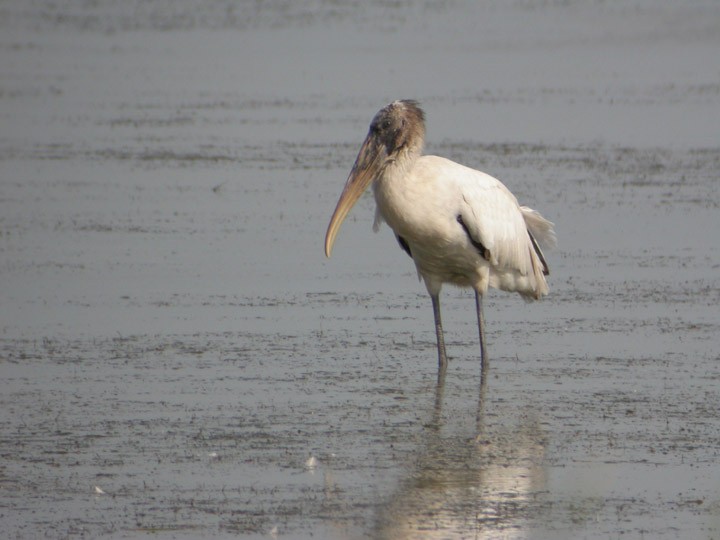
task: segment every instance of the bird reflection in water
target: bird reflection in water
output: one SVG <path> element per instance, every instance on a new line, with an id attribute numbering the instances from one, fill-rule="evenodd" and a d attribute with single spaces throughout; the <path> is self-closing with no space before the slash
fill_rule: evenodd
<path id="1" fill-rule="evenodd" d="M 455 419 L 444 420 L 443 411 L 445 374 L 439 373 L 433 413 L 425 432 L 425 440 L 414 468 L 383 508 L 376 522 L 376 537 L 385 539 L 448 538 L 491 538 L 518 539 L 530 537 L 530 520 L 539 510 L 546 479 L 542 464 L 545 451 L 545 441 L 537 420 L 526 414 L 518 421 L 508 423 L 506 418 L 491 424 L 486 412 L 487 373 L 483 373 L 479 396 L 475 426 L 457 429 L 450 425 Z"/>

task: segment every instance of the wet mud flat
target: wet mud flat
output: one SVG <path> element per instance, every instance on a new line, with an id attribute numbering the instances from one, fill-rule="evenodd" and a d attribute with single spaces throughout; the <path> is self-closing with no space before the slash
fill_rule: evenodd
<path id="1" fill-rule="evenodd" d="M 208 237 L 220 259 L 239 234 L 218 224 L 234 222 L 235 209 L 221 199 L 246 200 L 250 219 L 262 220 L 264 195 L 229 186 L 221 198 L 210 186 L 179 189 L 134 223 L 135 231 L 113 215 L 96 224 L 84 204 L 75 207 L 68 222 L 46 227 L 18 222 L 5 238 L 6 272 L 18 283 L 29 274 L 40 287 L 64 283 L 53 295 L 27 292 L 15 319 L 5 318 L 2 340 L 2 522 L 13 537 L 136 536 L 150 535 L 267 537 L 396 538 L 417 536 L 522 538 L 642 536 L 711 538 L 718 533 L 719 368 L 716 348 L 717 260 L 706 253 L 705 242 L 664 242 L 669 234 L 652 235 L 658 245 L 638 246 L 625 234 L 603 239 L 629 213 L 655 231 L 671 219 L 685 239 L 715 216 L 718 200 L 714 179 L 719 152 L 518 147 L 467 148 L 517 176 L 544 167 L 547 204 L 565 209 L 557 221 L 577 224 L 577 240 L 596 234 L 597 247 L 572 246 L 554 253 L 554 292 L 546 302 L 527 306 L 520 300 L 492 293 L 487 308 L 491 363 L 490 379 L 481 395 L 471 295 L 450 288 L 444 295 L 451 364 L 444 384 L 438 387 L 429 301 L 398 252 L 398 268 L 331 277 L 332 269 L 308 291 L 302 286 L 254 294 L 222 292 L 229 282 L 206 259 Z M 109 164 L 139 176 L 160 174 L 174 182 L 185 167 L 174 163 L 138 168 L 121 163 Z M 131 188 L 89 186 L 84 195 L 101 206 L 129 200 L 113 192 Z M 18 200 L 62 199 L 68 186 L 34 192 L 33 184 L 15 187 Z M 313 232 L 324 220 L 320 213 L 298 232 L 299 251 L 316 247 Z M 238 257 L 234 271 L 252 273 L 254 264 Z M 187 228 L 166 221 L 180 211 Z M 102 244 L 112 245 L 114 255 L 99 256 Z M 63 161 L 51 159 L 41 167 L 63 168 Z M 25 315 L 36 320 L 36 327 L 21 324 Z M 192 251 L 172 254 L 179 244 Z M 360 236 L 370 223 L 357 224 Z M 637 170 L 650 171 L 638 182 Z"/>
<path id="2" fill-rule="evenodd" d="M 720 534 L 720 393 L 718 248 L 720 148 L 712 130 L 720 108 L 718 76 L 713 4 L 637 3 L 622 9 L 581 2 L 537 7 L 524 3 L 448 8 L 373 5 L 359 20 L 349 2 L 310 12 L 271 2 L 241 15 L 232 4 L 147 3 L 132 10 L 98 2 L 79 11 L 73 4 L 8 3 L 2 8 L 0 46 L 0 523 L 7 538 L 141 537 L 340 538 L 717 538 Z M 555 221 L 561 247 L 549 254 L 551 295 L 535 305 L 496 291 L 485 300 L 491 375 L 481 386 L 472 294 L 447 287 L 442 298 L 450 364 L 445 380 L 438 382 L 430 300 L 387 228 L 372 236 L 373 201 L 364 198 L 344 225 L 332 259 L 323 259 L 321 238 L 371 115 L 390 98 L 408 97 L 413 90 L 428 112 L 428 150 L 501 177 L 519 198 Z M 477 61 L 479 68 L 435 75 L 400 67 L 408 58 L 446 66 Z M 352 64 L 392 75 L 385 85 L 353 75 Z M 415 31 L 426 23 L 436 32 L 429 48 Z M 450 32 L 485 22 L 485 33 Z M 286 51 L 311 51 L 319 61 L 309 62 Z"/>

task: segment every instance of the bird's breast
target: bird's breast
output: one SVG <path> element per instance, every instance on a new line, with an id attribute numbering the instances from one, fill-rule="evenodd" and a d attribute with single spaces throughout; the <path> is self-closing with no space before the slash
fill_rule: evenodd
<path id="1" fill-rule="evenodd" d="M 443 186 L 436 179 L 423 174 L 422 167 L 416 166 L 411 168 L 391 167 L 373 184 L 373 188 L 378 211 L 384 220 L 396 234 L 413 241 L 440 242 L 448 233 L 448 226 L 452 220 L 453 210 L 447 196 L 447 186 Z"/>
<path id="2" fill-rule="evenodd" d="M 410 248 L 411 254 L 421 275 L 426 279 L 430 278 L 470 287 L 476 280 L 476 274 L 484 262 L 478 252 L 469 244 L 467 236 L 457 219 L 462 198 L 451 172 L 421 158 L 414 167 L 403 172 L 390 170 L 374 183 L 373 188 L 379 214 L 395 233 L 404 239 Z"/>

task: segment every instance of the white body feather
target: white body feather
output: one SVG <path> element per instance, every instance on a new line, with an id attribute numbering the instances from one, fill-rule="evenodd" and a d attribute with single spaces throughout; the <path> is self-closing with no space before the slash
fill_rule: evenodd
<path id="1" fill-rule="evenodd" d="M 527 299 L 539 299 L 549 292 L 543 271 L 545 264 L 531 237 L 542 247 L 554 247 L 556 239 L 552 224 L 534 210 L 519 205 L 514 195 L 498 180 L 486 174 L 441 157 L 428 155 L 416 157 L 411 154 L 405 154 L 386 167 L 372 184 L 377 205 L 375 231 L 383 220 L 408 244 L 419 274 L 431 295 L 438 294 L 443 283 L 472 288 L 483 295 L 489 287 L 518 293 Z M 484 254 L 473 241 L 485 247 Z"/>

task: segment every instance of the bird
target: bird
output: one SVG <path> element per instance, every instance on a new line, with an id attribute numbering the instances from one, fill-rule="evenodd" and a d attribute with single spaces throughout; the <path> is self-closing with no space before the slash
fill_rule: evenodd
<path id="1" fill-rule="evenodd" d="M 383 222 L 391 228 L 400 246 L 414 261 L 419 279 L 423 281 L 431 298 L 436 334 L 439 372 L 444 373 L 448 363 L 442 324 L 439 296 L 443 283 L 474 290 L 479 335 L 481 371 L 485 373 L 488 366 L 482 300 L 489 287 L 520 294 L 527 301 L 538 300 L 549 293 L 547 279 L 549 268 L 542 250 L 554 248 L 557 242 L 554 224 L 529 207 L 520 205 L 517 199 L 501 181 L 487 174 L 439 156 L 423 154 L 425 138 L 425 113 L 416 100 L 395 100 L 383 108 L 374 116 L 329 222 L 325 239 L 325 255 L 329 258 L 343 221 L 368 186 L 372 185 L 376 206 L 373 228 L 376 233 Z"/>

